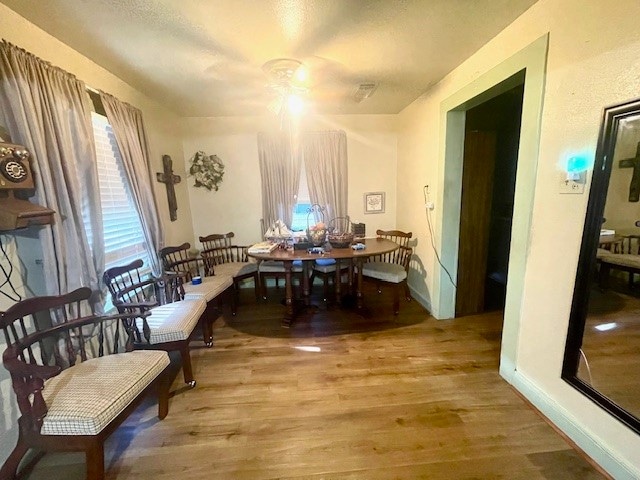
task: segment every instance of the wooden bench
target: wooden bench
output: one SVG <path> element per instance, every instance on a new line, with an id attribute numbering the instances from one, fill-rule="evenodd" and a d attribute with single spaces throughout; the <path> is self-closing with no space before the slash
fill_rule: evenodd
<path id="1" fill-rule="evenodd" d="M 249 260 L 247 252 L 249 246 L 241 246 L 233 244 L 232 241 L 235 235 L 232 231 L 225 234 L 210 234 L 206 236 L 200 236 L 199 239 L 203 247 L 201 254 L 207 269 L 207 275 L 223 276 L 225 277 L 230 276 L 233 280 L 236 303 L 241 282 L 248 279 L 253 279 L 256 299 L 258 301 L 260 297 L 260 288 L 258 272 L 258 264 Z"/>
<path id="2" fill-rule="evenodd" d="M 148 315 L 144 322 L 137 322 L 131 326 L 134 333 L 133 342 L 136 349 L 158 349 L 168 351 L 180 351 L 184 380 L 190 387 L 195 387 L 196 382 L 193 375 L 189 345 L 196 327 L 201 321 L 205 343 L 208 343 L 211 335 L 209 320 L 205 318 L 206 302 L 200 298 L 185 299 L 179 277 L 164 276 L 159 279 L 145 274 L 142 269 L 143 261 L 139 259 L 127 265 L 109 268 L 104 273 L 104 282 L 110 291 L 113 304 L 120 313 L 147 313 Z"/>
<path id="3" fill-rule="evenodd" d="M 3 355 L 3 364 L 10 374 L 20 413 L 18 442 L 16 446 L 0 470 L 0 479 L 15 479 L 21 461 L 30 448 L 46 451 L 85 451 L 87 470 L 86 478 L 90 480 L 102 480 L 104 476 L 104 441 L 118 427 L 150 391 L 157 391 L 159 398 L 159 418 L 164 419 L 168 412 L 168 353 L 161 351 L 132 351 L 132 332 L 128 327 L 140 320 L 131 315 L 101 316 L 77 313 L 87 311 L 86 301 L 91 295 L 90 289 L 82 288 L 65 295 L 31 298 L 16 304 L 0 315 L 0 326 L 4 332 L 7 348 Z M 43 328 L 43 323 L 51 324 Z"/>
<path id="4" fill-rule="evenodd" d="M 178 246 L 164 247 L 159 253 L 164 268 L 167 273 L 178 275 L 181 280 L 185 299 L 204 299 L 207 303 L 207 309 L 205 313 L 211 324 L 219 315 L 219 307 L 228 290 L 233 286 L 233 276 L 229 274 L 214 275 L 213 270 L 206 261 L 199 257 L 191 255 L 189 242 Z M 232 313 L 236 313 L 236 301 L 235 296 L 230 296 Z M 192 279 L 199 275 L 203 283 L 193 284 Z M 210 336 L 206 346 L 212 346 L 212 337 Z M 208 333 L 211 334 L 211 326 Z"/>
<path id="5" fill-rule="evenodd" d="M 611 244 L 602 245 L 598 248 L 596 257 L 599 264 L 598 282 L 601 289 L 608 289 L 611 270 L 617 270 L 629 273 L 629 286 L 634 285 L 634 274 L 640 274 L 640 242 L 638 236 L 632 235 L 630 236 L 621 237 L 619 241 Z M 604 246 L 608 248 L 601 248 Z"/>

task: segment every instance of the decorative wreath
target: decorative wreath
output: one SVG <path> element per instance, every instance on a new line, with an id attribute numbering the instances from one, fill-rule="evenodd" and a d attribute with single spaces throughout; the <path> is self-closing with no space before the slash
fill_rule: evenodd
<path id="1" fill-rule="evenodd" d="M 189 171 L 189 175 L 195 178 L 194 187 L 203 187 L 210 191 L 213 190 L 218 191 L 219 186 L 222 181 L 224 173 L 224 165 L 221 159 L 214 155 L 208 155 L 203 151 L 199 151 L 194 154 L 190 160 L 191 165 Z"/>

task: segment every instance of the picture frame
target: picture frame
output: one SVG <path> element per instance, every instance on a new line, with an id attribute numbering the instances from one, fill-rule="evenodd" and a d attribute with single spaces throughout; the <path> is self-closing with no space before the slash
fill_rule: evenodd
<path id="1" fill-rule="evenodd" d="M 364 214 L 377 214 L 385 212 L 385 192 L 369 192 L 364 194 Z"/>

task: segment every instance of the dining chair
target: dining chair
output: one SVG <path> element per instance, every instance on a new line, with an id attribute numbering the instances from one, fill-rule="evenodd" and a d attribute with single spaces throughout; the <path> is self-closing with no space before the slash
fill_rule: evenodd
<path id="1" fill-rule="evenodd" d="M 258 271 L 260 294 L 263 300 L 267 300 L 267 279 L 270 278 L 274 279 L 276 288 L 279 288 L 279 279 L 285 279 L 285 270 L 283 262 L 279 261 L 267 260 L 258 262 Z M 303 269 L 302 262 L 296 260 L 293 264 L 292 270 L 293 276 L 299 278 L 299 284 L 302 284 L 302 275 Z M 262 235 L 264 236 L 266 232 L 266 228 L 263 218 L 260 221 Z"/>
<path id="2" fill-rule="evenodd" d="M 229 232 L 225 234 L 212 234 L 198 237 L 202 247 L 201 255 L 204 261 L 207 270 L 206 274 L 211 275 L 222 274 L 231 276 L 233 278 L 235 301 L 237 304 L 239 294 L 240 284 L 247 279 L 253 279 L 256 301 L 260 299 L 260 284 L 258 272 L 258 264 L 250 260 L 247 253 L 248 246 L 240 246 L 233 244 L 234 232 Z"/>
<path id="3" fill-rule="evenodd" d="M 329 279 L 335 284 L 336 274 L 336 270 L 339 264 L 340 272 L 340 282 L 344 271 L 349 271 L 353 272 L 352 263 L 345 260 L 338 262 L 334 259 L 318 259 L 314 261 L 310 279 L 310 285 L 313 286 L 314 281 L 317 276 L 323 279 L 323 298 L 325 302 L 329 299 Z M 354 227 L 348 215 L 344 217 L 339 217 L 330 221 L 328 225 L 328 230 L 330 234 L 353 233 L 355 236 Z"/>
<path id="4" fill-rule="evenodd" d="M 323 299 L 326 303 L 330 295 L 329 286 L 329 279 L 335 284 L 336 274 L 336 269 L 338 265 L 337 261 L 334 259 L 316 259 L 314 262 L 310 278 L 310 285 L 312 286 L 316 277 L 320 277 L 323 281 Z M 343 259 L 339 266 L 341 273 L 339 278 L 342 278 L 342 272 L 352 270 L 352 264 L 350 260 L 348 261 Z"/>
<path id="5" fill-rule="evenodd" d="M 382 255 L 371 257 L 368 261 L 363 264 L 362 271 L 363 278 L 374 280 L 377 284 L 378 293 L 381 293 L 381 285 L 386 284 L 393 285 L 394 289 L 393 298 L 393 312 L 396 316 L 399 312 L 399 304 L 400 290 L 402 287 L 406 299 L 410 301 L 411 297 L 407 282 L 408 271 L 410 260 L 413 250 L 408 246 L 409 241 L 412 237 L 412 232 L 404 232 L 397 230 L 385 231 L 377 229 L 376 233 L 379 238 L 384 238 L 393 241 L 399 245 L 399 248 L 393 251 Z"/>

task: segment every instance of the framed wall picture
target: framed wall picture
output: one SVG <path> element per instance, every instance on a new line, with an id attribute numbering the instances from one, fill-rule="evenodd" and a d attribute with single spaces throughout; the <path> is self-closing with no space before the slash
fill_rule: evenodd
<path id="1" fill-rule="evenodd" d="M 364 194 L 364 213 L 366 214 L 385 213 L 385 192 L 370 192 Z"/>

